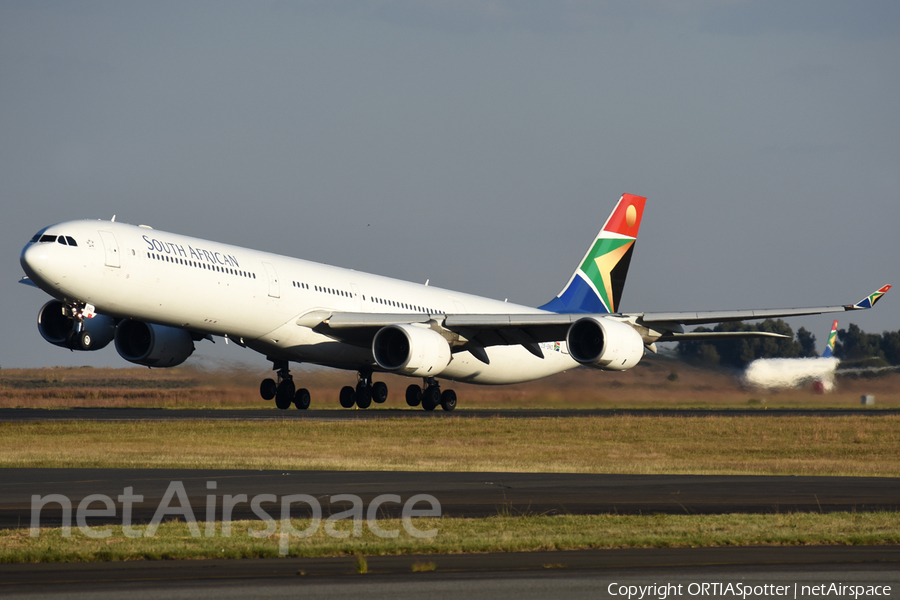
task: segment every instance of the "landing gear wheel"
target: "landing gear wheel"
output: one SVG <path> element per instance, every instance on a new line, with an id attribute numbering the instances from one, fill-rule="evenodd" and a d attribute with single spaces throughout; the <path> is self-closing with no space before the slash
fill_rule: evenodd
<path id="1" fill-rule="evenodd" d="M 423 394 L 421 387 L 417 385 L 413 384 L 408 387 L 406 391 L 406 401 L 409 406 L 414 407 L 419 406 L 422 400 Z"/>
<path id="2" fill-rule="evenodd" d="M 388 389 L 386 384 L 382 382 L 376 382 L 372 384 L 372 400 L 376 403 L 380 404 L 384 403 L 387 399 L 388 393 Z"/>
<path id="3" fill-rule="evenodd" d="M 309 408 L 311 400 L 309 390 L 302 388 L 296 391 L 293 402 L 297 409 L 301 410 L 305 410 Z"/>
<path id="4" fill-rule="evenodd" d="M 292 380 L 286 379 L 278 385 L 275 396 L 275 403 L 278 408 L 284 410 L 289 408 L 293 401 L 295 393 L 295 386 Z"/>
<path id="5" fill-rule="evenodd" d="M 428 387 L 423 393 L 421 402 L 424 410 L 428 411 L 432 411 L 440 404 L 441 394 L 439 387 L 434 385 Z"/>
<path id="6" fill-rule="evenodd" d="M 91 350 L 92 348 L 93 339 L 91 335 L 88 331 L 83 331 L 75 335 L 75 342 L 78 348 L 85 351 Z"/>
<path id="7" fill-rule="evenodd" d="M 456 408 L 457 402 L 457 398 L 456 393 L 451 389 L 449 389 L 444 391 L 441 395 L 440 403 L 444 411 L 448 412 L 452 412 Z"/>
<path id="8" fill-rule="evenodd" d="M 344 408 L 348 409 L 353 407 L 356 402 L 356 394 L 354 389 L 350 386 L 346 386 L 341 389 L 340 394 L 340 405 Z"/>
<path id="9" fill-rule="evenodd" d="M 356 404 L 361 409 L 368 409 L 372 402 L 372 388 L 368 386 L 365 382 L 361 382 L 357 385 L 356 392 Z"/>
<path id="10" fill-rule="evenodd" d="M 276 395 L 277 389 L 277 385 L 273 379 L 264 379 L 260 385 L 260 394 L 263 400 L 272 400 Z"/>

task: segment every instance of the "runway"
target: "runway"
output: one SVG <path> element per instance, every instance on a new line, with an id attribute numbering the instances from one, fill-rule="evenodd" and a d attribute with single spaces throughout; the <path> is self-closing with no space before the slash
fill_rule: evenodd
<path id="1" fill-rule="evenodd" d="M 0 564 L 0 595 L 7 599 L 63 594 L 68 598 L 116 598 L 125 595 L 146 598 L 249 598 L 301 593 L 306 598 L 329 598 L 363 594 L 368 598 L 517 598 L 610 598 L 609 585 L 648 585 L 660 582 L 689 586 L 705 581 L 732 581 L 785 584 L 841 582 L 900 586 L 900 546 L 655 548 L 520 553 L 367 557 L 369 573 L 357 574 L 353 557 L 119 562 L 72 564 Z M 128 489 L 143 498 L 132 506 L 132 523 L 148 523 L 172 482 L 182 483 L 196 519 L 205 520 L 209 494 L 215 497 L 216 518 L 221 519 L 224 495 L 307 494 L 319 501 L 324 516 L 345 510 L 347 505 L 329 501 L 335 494 L 357 494 L 366 506 L 380 494 L 396 494 L 402 503 L 417 494 L 429 494 L 439 501 L 441 516 L 480 517 L 501 514 L 694 513 L 844 511 L 900 510 L 900 478 L 483 473 L 194 470 L 175 469 L 0 469 L 0 529 L 30 526 L 32 496 L 63 495 L 76 507 L 84 497 L 98 493 L 114 500 L 116 517 L 88 517 L 87 525 L 121 524 L 122 504 L 116 500 Z M 61 526 L 63 515 L 57 504 L 47 504 L 39 513 L 40 526 Z M 245 502 L 234 507 L 231 519 L 258 519 Z M 385 503 L 378 510 L 383 517 L 400 517 L 401 503 Z M 435 564 L 432 572 L 412 573 L 415 563 Z M 292 516 L 309 515 L 307 504 L 293 505 Z"/>
<path id="2" fill-rule="evenodd" d="M 900 546 L 838 547 L 787 547 L 656 548 L 489 554 L 382 556 L 368 557 L 369 573 L 357 574 L 354 557 L 168 561 L 68 564 L 0 564 L 0 595 L 7 599 L 63 594 L 70 599 L 118 598 L 122 597 L 203 599 L 302 596 L 309 599 L 357 596 L 374 599 L 463 598 L 476 600 L 558 598 L 574 599 L 623 597 L 617 593 L 622 585 L 671 585 L 680 591 L 667 597 L 697 597 L 701 582 L 796 586 L 805 584 L 890 585 L 892 598 L 900 587 Z M 417 563 L 434 563 L 434 571 L 413 573 L 412 566 Z"/>
<path id="3" fill-rule="evenodd" d="M 332 421 L 347 421 L 403 418 L 424 419 L 490 419 L 495 418 L 518 419 L 632 416 L 661 417 L 684 417 L 729 416 L 771 418 L 790 416 L 831 417 L 863 416 L 868 417 L 900 415 L 899 409 L 631 409 L 458 409 L 449 413 L 440 409 L 430 412 L 419 409 L 371 409 L 367 410 L 337 409 L 305 410 L 265 408 L 261 409 L 166 409 L 144 408 L 81 408 L 59 409 L 4 408 L 0 412 L 0 422 L 79 421 L 102 422 L 193 420 L 226 421 L 234 420 L 251 421 L 319 420 Z"/>
<path id="4" fill-rule="evenodd" d="M 443 517 L 483 517 L 501 514 L 700 514 L 900 510 L 900 478 L 842 477 L 557 474 L 525 473 L 283 471 L 152 469 L 0 469 L 0 529 L 29 526 L 32 495 L 62 494 L 75 506 L 87 495 L 102 494 L 115 501 L 128 486 L 144 499 L 132 507 L 134 523 L 148 523 L 172 482 L 181 481 L 196 517 L 204 520 L 208 495 L 216 497 L 216 518 L 222 518 L 222 496 L 271 494 L 279 498 L 291 494 L 307 494 L 317 499 L 326 515 L 347 509 L 344 503 L 331 504 L 331 497 L 340 494 L 359 495 L 366 507 L 373 498 L 383 494 L 399 494 L 402 503 L 416 494 L 429 494 L 439 501 Z M 44 526 L 59 526 L 62 518 L 62 508 L 50 503 L 41 510 L 40 523 Z M 257 519 L 246 502 L 236 505 L 231 519 Z M 402 506 L 398 503 L 384 503 L 378 513 L 399 518 Z M 308 516 L 311 509 L 300 503 L 292 508 L 292 516 Z M 116 514 L 104 522 L 121 523 L 121 506 L 118 502 Z M 91 518 L 89 524 L 104 524 L 103 518 Z"/>

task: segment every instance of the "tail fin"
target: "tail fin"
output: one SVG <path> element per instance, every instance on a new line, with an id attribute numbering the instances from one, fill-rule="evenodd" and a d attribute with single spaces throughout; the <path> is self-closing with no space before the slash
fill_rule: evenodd
<path id="1" fill-rule="evenodd" d="M 825 349 L 822 355 L 823 358 L 828 358 L 832 357 L 836 339 L 837 337 L 837 331 L 838 321 L 834 320 L 833 324 L 832 329 L 829 335 L 827 344 Z"/>
<path id="2" fill-rule="evenodd" d="M 624 193 L 615 208 L 564 289 L 552 300 L 539 308 L 558 313 L 612 313 L 617 312 L 647 198 Z"/>

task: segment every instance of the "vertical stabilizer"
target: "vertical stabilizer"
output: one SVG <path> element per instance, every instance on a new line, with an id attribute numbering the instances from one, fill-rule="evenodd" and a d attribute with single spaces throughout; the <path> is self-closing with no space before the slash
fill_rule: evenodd
<path id="1" fill-rule="evenodd" d="M 624 193 L 564 289 L 554 299 L 539 308 L 558 313 L 613 313 L 618 311 L 626 277 L 647 198 Z"/>
<path id="2" fill-rule="evenodd" d="M 830 332 L 826 346 L 826 347 L 822 355 L 823 358 L 829 358 L 833 356 L 833 352 L 837 336 L 837 331 L 838 321 L 834 320 L 831 332 Z"/>

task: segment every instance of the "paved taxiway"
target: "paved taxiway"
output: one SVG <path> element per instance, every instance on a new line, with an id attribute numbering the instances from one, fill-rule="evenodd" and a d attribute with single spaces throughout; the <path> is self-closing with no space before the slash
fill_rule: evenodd
<path id="1" fill-rule="evenodd" d="M 121 562 L 116 563 L 0 565 L 0 595 L 8 599 L 60 595 L 70 598 L 117 598 L 126 595 L 135 598 L 245 598 L 301 595 L 305 598 L 353 597 L 404 599 L 410 598 L 527 599 L 536 598 L 609 598 L 622 585 L 682 584 L 682 594 L 669 597 L 701 597 L 688 592 L 689 586 L 702 582 L 736 583 L 762 585 L 845 584 L 892 585 L 892 598 L 900 588 L 900 546 L 826 547 L 789 547 L 659 548 L 489 554 L 388 556 L 367 557 L 369 573 L 356 574 L 354 557 Z M 413 564 L 434 563 L 435 571 L 412 573 Z"/>
<path id="2" fill-rule="evenodd" d="M 399 494 L 403 502 L 417 494 L 431 494 L 441 503 L 441 514 L 450 517 L 483 517 L 505 512 L 528 514 L 644 514 L 651 513 L 692 514 L 859 511 L 900 510 L 900 478 L 872 477 L 831 477 L 566 474 L 525 473 L 284 471 L 151 469 L 0 469 L 0 528 L 26 527 L 30 524 L 32 495 L 62 494 L 76 507 L 83 497 L 100 493 L 114 500 L 128 487 L 145 499 L 132 507 L 135 523 L 148 523 L 173 480 L 182 482 L 197 519 L 204 520 L 208 494 L 216 497 L 217 515 L 220 519 L 223 496 L 308 494 L 318 499 L 325 515 L 345 510 L 350 505 L 329 503 L 332 496 L 339 494 L 359 495 L 365 505 L 381 494 Z M 47 504 L 41 512 L 40 521 L 43 526 L 58 526 L 63 512 L 56 504 Z M 245 502 L 234 507 L 232 519 L 257 519 Z M 382 503 L 379 514 L 400 517 L 401 504 Z M 303 517 L 309 513 L 308 505 L 297 504 L 291 514 Z M 91 525 L 103 523 L 103 518 L 89 519 Z M 121 503 L 117 503 L 118 522 L 121 523 Z M 215 482 L 214 492 L 209 490 L 208 483 Z M 115 516 L 106 522 L 117 522 Z"/>
<path id="3" fill-rule="evenodd" d="M 536 409 L 458 409 L 451 413 L 439 409 L 429 412 L 419 409 L 389 409 L 349 410 L 345 409 L 279 410 L 273 408 L 224 410 L 220 409 L 91 408 L 52 409 L 4 408 L 0 410 L 0 422 L 77 421 L 109 421 L 114 422 L 137 421 L 200 420 L 278 420 L 368 420 L 398 418 L 551 418 L 637 416 L 695 417 L 700 416 L 735 416 L 768 418 L 788 416 L 806 416 L 829 417 L 863 416 L 874 417 L 900 414 L 900 410 L 892 409 L 638 409 L 572 409 L 558 410 Z"/>

